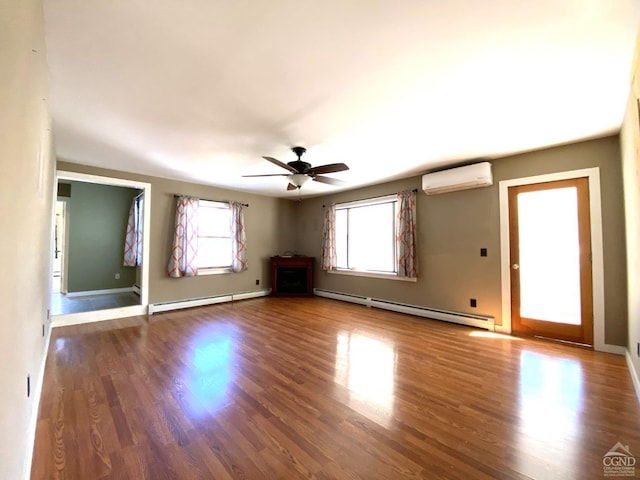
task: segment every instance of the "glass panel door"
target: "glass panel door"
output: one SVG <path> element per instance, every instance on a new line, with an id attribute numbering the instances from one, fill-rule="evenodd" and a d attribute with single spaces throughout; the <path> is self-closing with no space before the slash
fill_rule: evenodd
<path id="1" fill-rule="evenodd" d="M 582 178 L 514 187 L 509 188 L 512 330 L 516 333 L 566 340 L 591 345 L 593 340 L 591 258 L 588 189 L 588 179 Z"/>
<path id="2" fill-rule="evenodd" d="M 521 316 L 540 320 L 577 325 L 581 324 L 579 246 L 577 206 L 577 187 L 563 188 L 522 193 L 518 195 L 519 241 L 519 265 L 521 297 L 520 306 Z"/>

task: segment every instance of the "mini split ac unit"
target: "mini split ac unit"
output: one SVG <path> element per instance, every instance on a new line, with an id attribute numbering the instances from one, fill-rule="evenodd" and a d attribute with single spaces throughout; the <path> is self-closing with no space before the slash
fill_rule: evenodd
<path id="1" fill-rule="evenodd" d="M 454 168 L 437 172 L 426 174 L 422 177 L 422 188 L 425 194 L 432 195 L 474 188 L 491 186 L 493 182 L 491 167 L 490 162 L 482 162 L 475 164 Z"/>

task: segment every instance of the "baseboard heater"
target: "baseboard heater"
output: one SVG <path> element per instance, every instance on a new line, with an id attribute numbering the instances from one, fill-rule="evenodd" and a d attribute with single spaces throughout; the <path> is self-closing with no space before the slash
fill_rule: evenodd
<path id="1" fill-rule="evenodd" d="M 270 294 L 271 289 L 264 289 L 266 290 L 261 290 L 231 294 L 190 299 L 168 302 L 149 304 L 148 314 L 151 314 L 168 311 L 195 307 L 235 301 L 266 296 Z"/>
<path id="2" fill-rule="evenodd" d="M 354 303 L 371 307 L 419 316 L 431 319 L 440 320 L 458 324 L 480 328 L 492 331 L 494 330 L 494 317 L 441 310 L 368 297 L 325 290 L 315 288 L 314 291 L 315 295 L 328 298 Z"/>

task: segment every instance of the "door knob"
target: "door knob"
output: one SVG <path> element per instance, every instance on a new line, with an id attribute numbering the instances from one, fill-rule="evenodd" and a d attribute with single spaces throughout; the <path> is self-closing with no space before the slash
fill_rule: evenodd
<path id="1" fill-rule="evenodd" d="M 512 269 L 517 270 L 519 269 L 519 265 L 517 264 L 513 264 L 512 267 Z"/>

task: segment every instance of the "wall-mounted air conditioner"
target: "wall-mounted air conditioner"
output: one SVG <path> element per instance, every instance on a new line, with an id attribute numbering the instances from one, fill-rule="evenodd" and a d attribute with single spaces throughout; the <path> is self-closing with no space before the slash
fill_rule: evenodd
<path id="1" fill-rule="evenodd" d="M 488 161 L 475 164 L 454 168 L 437 172 L 426 174 L 422 177 L 422 188 L 426 195 L 432 195 L 474 188 L 491 186 L 493 183 L 491 165 Z"/>

